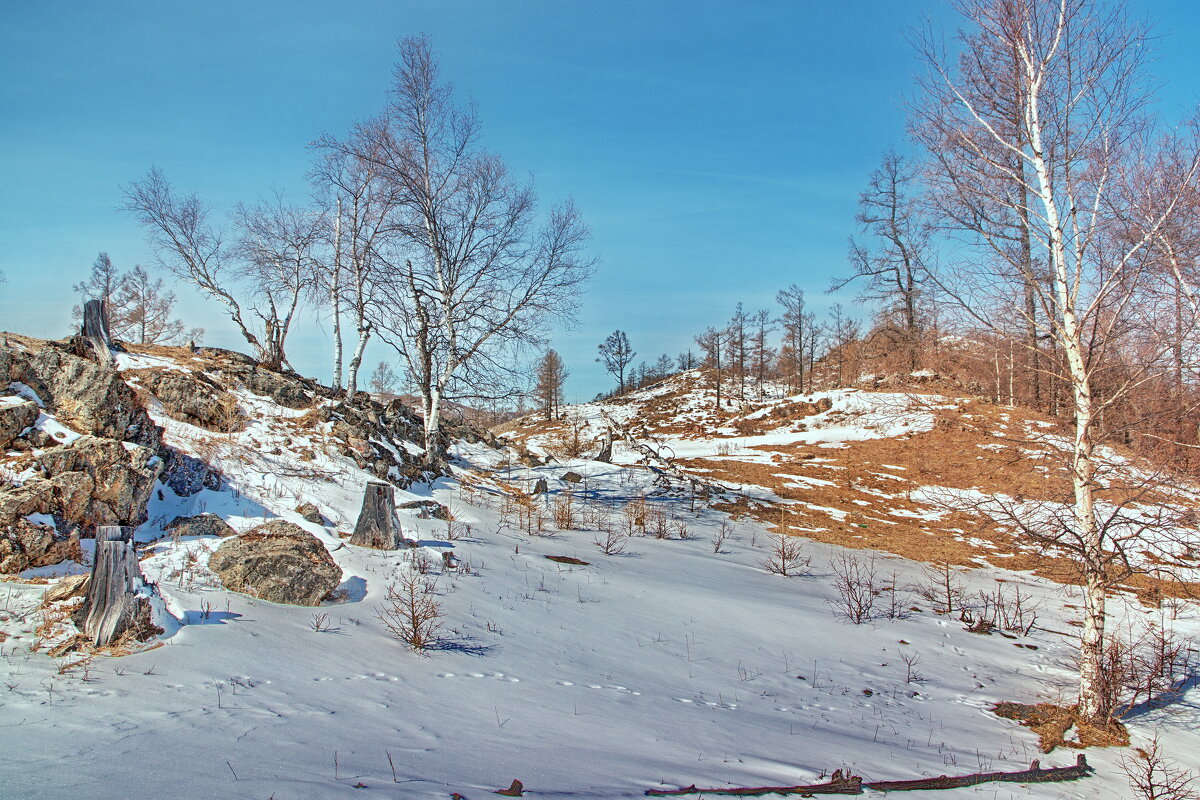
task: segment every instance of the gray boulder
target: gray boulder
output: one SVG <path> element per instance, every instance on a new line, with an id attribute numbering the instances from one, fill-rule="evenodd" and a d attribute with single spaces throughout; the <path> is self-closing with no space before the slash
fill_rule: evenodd
<path id="1" fill-rule="evenodd" d="M 131 370 L 124 374 L 146 389 L 161 403 L 164 413 L 171 418 L 212 431 L 226 433 L 242 430 L 245 419 L 235 397 L 201 373 L 185 373 L 174 370 L 160 369 Z"/>
<path id="2" fill-rule="evenodd" d="M 239 536 L 226 540 L 210 558 L 209 567 L 228 589 L 243 592 L 270 602 L 316 606 L 340 584 L 342 572 L 318 538 L 292 523 L 274 519 Z"/>
<path id="3" fill-rule="evenodd" d="M 5 397 L 0 399 L 0 450 L 7 449 L 16 438 L 37 421 L 40 411 L 36 403 L 26 400 L 13 402 L 16 398 Z"/>
<path id="4" fill-rule="evenodd" d="M 221 517 L 211 512 L 207 512 L 198 515 L 187 517 L 178 516 L 165 526 L 167 531 L 180 536 L 214 536 L 225 538 L 236 535 L 236 531 Z"/>
<path id="5" fill-rule="evenodd" d="M 17 573 L 33 567 L 50 566 L 80 555 L 78 539 L 59 536 L 55 528 L 44 524 L 31 522 L 23 517 L 0 525 L 0 573 Z"/>

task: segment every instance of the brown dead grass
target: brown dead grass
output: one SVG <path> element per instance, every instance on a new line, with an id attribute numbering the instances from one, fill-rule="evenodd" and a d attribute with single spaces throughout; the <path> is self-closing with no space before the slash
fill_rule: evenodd
<path id="1" fill-rule="evenodd" d="M 1076 749 L 1091 747 L 1124 747 L 1129 745 L 1129 733 L 1120 722 L 1113 720 L 1098 724 L 1080 720 L 1077 715 L 1077 706 L 1060 706 L 1049 703 L 1030 705 L 1003 701 L 991 709 L 997 716 L 1017 721 L 1038 735 L 1042 753 L 1050 753 L 1057 747 L 1068 747 Z M 1075 739 L 1067 739 L 1067 733 L 1074 730 Z"/>

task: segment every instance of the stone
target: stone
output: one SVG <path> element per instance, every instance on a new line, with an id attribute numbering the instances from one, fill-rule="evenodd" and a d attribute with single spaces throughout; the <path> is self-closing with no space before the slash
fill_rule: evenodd
<path id="1" fill-rule="evenodd" d="M 0 399 L 0 449 L 6 449 L 28 428 L 35 424 L 40 414 L 40 410 L 36 403 L 26 400 L 19 400 L 12 402 L 17 398 L 4 397 Z"/>
<path id="2" fill-rule="evenodd" d="M 208 566 L 220 579 L 226 588 L 245 593 L 270 602 L 312 606 L 316 606 L 340 584 L 342 572 L 320 540 L 297 525 L 280 520 L 272 520 L 241 535 L 226 540 L 211 557 Z"/>
<path id="3" fill-rule="evenodd" d="M 318 507 L 311 503 L 306 502 L 297 506 L 295 510 L 302 518 L 311 523 L 321 525 L 325 525 L 325 520 Z"/>
<path id="4" fill-rule="evenodd" d="M 37 462 L 55 488 L 58 510 L 66 521 L 91 529 L 101 525 L 138 525 L 146 520 L 146 506 L 162 468 L 162 460 L 145 447 L 130 447 L 122 442 L 90 436 L 84 436 L 69 445 L 45 451 L 38 456 Z"/>
<path id="5" fill-rule="evenodd" d="M 573 471 L 569 471 L 562 475 L 561 480 L 568 483 L 577 484 L 583 481 L 583 477 L 579 474 Z"/>
<path id="6" fill-rule="evenodd" d="M 60 422 L 75 431 L 100 437 L 127 441 L 156 449 L 161 445 L 161 432 L 153 423 L 132 390 L 116 371 L 71 354 L 54 343 L 47 342 L 28 356 L 28 365 L 37 383 L 31 386 Z"/>
<path id="7" fill-rule="evenodd" d="M 227 433 L 243 430 L 245 423 L 245 417 L 235 397 L 202 373 L 188 373 L 165 369 L 143 369 L 127 371 L 125 375 L 150 392 L 160 403 L 165 414 L 173 419 L 216 432 Z"/>
<path id="8" fill-rule="evenodd" d="M 433 500 L 418 500 L 416 501 L 409 501 L 398 505 L 397 508 L 406 510 L 415 509 L 419 510 L 418 518 L 425 519 L 434 519 L 446 521 L 451 518 L 449 510 L 445 505 Z"/>
<path id="9" fill-rule="evenodd" d="M 189 497 L 203 490 L 220 491 L 223 485 L 221 473 L 198 459 L 172 448 L 164 446 L 162 451 L 165 457 L 165 465 L 162 479 L 165 484 L 180 497 Z"/>
<path id="10" fill-rule="evenodd" d="M 35 567 L 50 566 L 80 555 L 78 540 L 68 537 L 59 536 L 55 527 L 46 524 L 32 522 L 24 518 L 19 518 L 5 525 L 0 525 L 0 573 L 14 574 Z"/>
<path id="11" fill-rule="evenodd" d="M 183 536 L 214 536 L 224 538 L 236 535 L 236 531 L 222 518 L 216 514 L 208 512 L 189 517 L 177 516 L 167 524 L 166 530 L 174 535 Z"/>
<path id="12" fill-rule="evenodd" d="M 90 579 L 90 573 L 64 577 L 47 590 L 43 596 L 43 605 L 84 596 L 87 590 Z"/>

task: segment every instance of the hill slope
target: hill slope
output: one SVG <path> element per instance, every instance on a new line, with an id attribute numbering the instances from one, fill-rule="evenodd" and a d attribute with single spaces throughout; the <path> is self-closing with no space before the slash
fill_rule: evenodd
<path id="1" fill-rule="evenodd" d="M 685 469 L 708 480 L 708 501 L 773 517 L 769 504 L 795 506 L 789 526 L 833 529 L 834 509 L 859 525 L 847 500 L 870 501 L 864 529 L 909 508 L 869 493 L 868 469 L 843 491 L 831 476 L 858 443 L 903 442 L 938 430 L 939 414 L 975 414 L 958 401 L 935 399 L 895 414 L 892 402 L 850 393 L 797 400 L 763 406 L 761 415 L 707 435 L 703 393 L 681 385 L 603 408 L 627 430 L 643 421 L 642 441 L 675 451 L 670 464 L 619 446 L 613 464 L 566 458 L 544 465 L 482 439 L 454 441 L 452 474 L 427 484 L 405 467 L 416 449 L 399 419 L 362 438 L 359 423 L 314 387 L 303 397 L 243 380 L 181 352 L 156 351 L 122 359 L 123 376 L 143 395 L 166 443 L 222 476 L 178 492 L 160 479 L 137 537 L 146 545 L 142 569 L 158 586 L 177 622 L 157 646 L 124 657 L 46 657 L 44 584 L 10 581 L 4 585 L 1 724 L 8 732 L 0 796 L 333 798 L 363 790 L 394 797 L 486 796 L 518 777 L 534 797 L 631 798 L 657 787 L 786 785 L 813 782 L 838 767 L 875 780 L 1025 768 L 1038 754 L 1034 735 L 988 710 L 996 701 L 1052 699 L 1071 693 L 1073 591 L 1027 573 L 975 570 L 956 576 L 970 595 L 1020 592 L 1038 620 L 1028 632 L 979 636 L 952 615 L 935 613 L 938 597 L 920 563 L 885 554 L 854 562 L 874 573 L 878 603 L 857 626 L 836 585 L 848 551 L 812 533 L 788 578 L 764 568 L 776 541 L 753 514 L 737 518 L 696 499 Z M 342 591 L 317 609 L 267 603 L 224 588 L 205 566 L 218 538 L 166 536 L 167 520 L 203 511 L 217 512 L 239 530 L 276 516 L 299 525 L 322 540 L 343 571 Z M 382 473 L 409 487 L 397 492 L 399 501 L 434 500 L 451 508 L 454 522 L 421 518 L 417 509 L 402 510 L 404 528 L 418 546 L 400 551 L 371 551 L 345 543 L 366 482 Z M 418 655 L 387 635 L 388 587 L 415 575 L 430 585 L 444 622 L 437 647 Z M 171 371 L 217 383 L 233 431 L 219 432 L 170 416 L 151 386 Z M 1088 753 L 1100 774 L 1078 784 L 1003 785 L 996 796 L 1120 798 L 1129 795 L 1112 750 Z M 1139 711 L 1134 736 L 1160 730 L 1169 753 L 1194 758 L 1194 689 L 1166 708 Z M 1178 603 L 1176 628 L 1196 632 L 1195 606 Z M 1161 619 L 1130 602 L 1127 617 L 1139 630 Z M 294 511 L 299 502 L 315 503 L 328 524 L 310 522 Z M 524 438 L 534 446 L 553 432 L 527 427 Z M 597 434 L 601 415 L 572 409 Z M 1075 762 L 1061 751 L 1042 759 L 1047 765 Z M 790 477 L 757 483 L 746 470 Z M 791 470 L 788 458 L 825 472 Z"/>

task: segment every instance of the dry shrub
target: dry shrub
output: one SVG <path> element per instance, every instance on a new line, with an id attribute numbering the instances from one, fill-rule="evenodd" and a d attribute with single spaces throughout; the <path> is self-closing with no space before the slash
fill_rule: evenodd
<path id="1" fill-rule="evenodd" d="M 788 577 L 811 574 L 811 558 L 803 556 L 803 542 L 799 539 L 781 533 L 774 536 L 769 550 L 759 563 L 761 568 L 768 573 Z"/>
<path id="2" fill-rule="evenodd" d="M 440 605 L 435 598 L 433 587 L 418 574 L 411 572 L 389 586 L 385 603 L 377 609 L 377 616 L 391 635 L 416 651 L 422 652 L 438 643 L 442 622 L 442 613 Z"/>
<path id="3" fill-rule="evenodd" d="M 833 603 L 836 613 L 856 625 L 871 620 L 875 615 L 875 604 L 879 595 L 878 586 L 879 580 L 876 572 L 874 557 L 865 559 L 847 552 L 834 558 L 830 563 L 835 579 L 834 583 L 838 593 L 838 599 Z"/>
<path id="4" fill-rule="evenodd" d="M 596 529 L 596 533 L 592 542 L 606 555 L 617 555 L 624 552 L 630 539 L 630 535 L 625 528 L 607 523 Z"/>
<path id="5" fill-rule="evenodd" d="M 713 534 L 711 538 L 714 554 L 719 554 L 727 540 L 731 537 L 733 530 L 733 523 L 727 518 L 723 518 L 719 527 Z"/>
<path id="6" fill-rule="evenodd" d="M 1139 704 L 1162 705 L 1177 693 L 1183 684 L 1193 674 L 1192 651 L 1189 642 L 1181 638 L 1164 617 L 1143 626 L 1128 626 L 1107 636 L 1102 672 L 1104 680 L 1101 690 L 1109 708 L 1119 709 L 1117 716 L 1125 716 Z"/>
<path id="7" fill-rule="evenodd" d="M 575 530 L 577 525 L 575 511 L 575 499 L 572 491 L 568 489 L 556 496 L 552 502 L 552 517 L 554 526 L 560 530 Z"/>
<path id="8" fill-rule="evenodd" d="M 1156 735 L 1147 748 L 1136 748 L 1133 753 L 1123 755 L 1120 764 L 1139 800 L 1200 800 L 1200 792 L 1196 788 L 1197 776 L 1192 771 L 1178 765 L 1163 754 Z"/>

